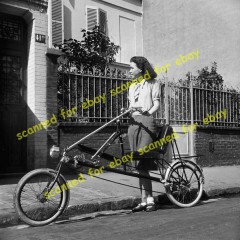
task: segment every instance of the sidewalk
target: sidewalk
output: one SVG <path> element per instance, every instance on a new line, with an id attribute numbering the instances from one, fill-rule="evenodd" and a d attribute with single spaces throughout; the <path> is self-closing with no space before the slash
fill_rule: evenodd
<path id="1" fill-rule="evenodd" d="M 92 178 L 88 175 L 84 175 L 87 180 L 84 182 L 70 189 L 70 202 L 67 211 L 63 214 L 62 218 L 66 219 L 70 216 L 108 210 L 130 209 L 136 205 L 140 200 L 140 190 L 105 181 L 97 178 Z M 220 195 L 229 194 L 235 194 L 240 193 L 240 166 L 223 166 L 219 167 L 213 167 L 203 168 L 205 179 L 204 189 L 207 197 L 212 198 Z M 10 178 L 0 179 L 0 228 L 12 224 L 21 223 L 17 216 L 13 207 L 13 193 L 17 183 L 19 181 L 20 177 L 18 178 Z M 112 173 L 105 173 L 98 176 L 110 180 L 138 187 L 138 179 L 133 177 Z M 154 193 L 155 199 L 159 204 L 166 203 L 167 199 L 163 185 L 153 181 L 153 191 L 162 192 L 162 194 L 158 193 Z M 65 176 L 68 181 L 77 177 L 75 174 L 70 176 Z"/>

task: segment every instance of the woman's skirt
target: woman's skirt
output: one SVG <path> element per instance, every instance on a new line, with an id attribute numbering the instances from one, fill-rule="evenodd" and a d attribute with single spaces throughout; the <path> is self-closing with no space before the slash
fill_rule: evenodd
<path id="1" fill-rule="evenodd" d="M 154 120 L 153 116 L 137 115 L 133 115 L 130 119 L 128 131 L 128 137 L 131 151 L 136 152 L 141 148 L 143 149 L 146 145 L 147 146 L 154 141 L 156 137 L 156 133 L 157 129 Z M 147 156 L 143 154 L 141 159 L 135 161 L 136 163 L 136 168 L 139 170 L 156 170 L 157 168 L 156 164 L 154 162 L 155 159 L 149 158 L 151 156 L 151 152 L 147 153 L 148 158 Z"/>

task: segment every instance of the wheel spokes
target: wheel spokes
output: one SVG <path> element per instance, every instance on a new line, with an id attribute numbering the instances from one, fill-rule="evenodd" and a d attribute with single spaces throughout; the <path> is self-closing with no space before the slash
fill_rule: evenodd
<path id="1" fill-rule="evenodd" d="M 26 216 L 31 219 L 37 221 L 43 221 L 50 218 L 58 212 L 62 201 L 62 193 L 58 194 L 43 201 L 43 194 L 46 190 L 46 188 L 54 179 L 54 178 L 48 175 L 41 175 L 32 177 L 28 182 L 24 185 L 19 198 L 20 198 L 20 204 L 23 211 Z M 57 182 L 53 187 L 60 186 Z"/>
<path id="2" fill-rule="evenodd" d="M 187 204 L 193 202 L 198 196 L 199 189 L 200 185 L 199 182 L 199 178 L 194 170 L 184 165 L 178 167 L 172 171 L 169 181 L 171 184 L 170 190 L 172 194 L 173 197 L 179 202 L 183 204 Z"/>

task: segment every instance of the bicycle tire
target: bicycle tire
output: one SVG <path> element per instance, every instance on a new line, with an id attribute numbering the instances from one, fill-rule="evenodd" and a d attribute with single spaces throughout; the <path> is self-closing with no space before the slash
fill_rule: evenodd
<path id="1" fill-rule="evenodd" d="M 63 213 L 63 212 L 67 207 L 69 200 L 70 196 L 70 192 L 67 186 L 66 181 L 62 175 L 59 175 L 57 181 L 54 185 L 52 189 L 56 187 L 60 187 L 64 184 L 66 188 L 59 193 L 54 196 L 46 194 L 50 194 L 48 191 L 44 190 L 49 182 L 49 181 L 53 181 L 56 175 L 55 171 L 51 169 L 37 169 L 30 172 L 21 178 L 15 190 L 13 199 L 14 205 L 15 210 L 21 220 L 28 224 L 32 226 L 41 226 L 46 225 L 52 222 Z M 31 196 L 31 190 L 34 193 Z M 36 203 L 31 203 L 32 200 Z M 28 197 L 25 195 L 29 193 Z M 59 200 L 59 202 L 55 201 Z"/>
<path id="2" fill-rule="evenodd" d="M 179 162 L 178 164 L 172 166 L 165 179 L 166 183 L 165 185 L 166 191 L 167 196 L 172 203 L 180 207 L 191 207 L 197 204 L 201 198 L 203 192 L 203 188 L 204 178 L 202 173 L 193 165 Z"/>

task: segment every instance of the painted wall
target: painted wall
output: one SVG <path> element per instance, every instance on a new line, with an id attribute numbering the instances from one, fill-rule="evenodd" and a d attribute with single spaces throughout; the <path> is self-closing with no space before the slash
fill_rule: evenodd
<path id="1" fill-rule="evenodd" d="M 182 0 L 177 1 L 169 0 L 154 1 L 154 0 L 143 1 L 143 43 L 144 55 L 149 58 L 154 65 L 162 66 L 168 63 L 171 64 L 168 71 L 168 77 L 178 79 L 184 76 L 189 71 L 196 75 L 196 70 L 206 66 L 211 66 L 211 63 L 215 61 L 218 63 L 218 72 L 223 76 L 225 83 L 231 84 L 236 86 L 240 86 L 240 72 L 239 68 L 240 64 L 240 33 L 239 29 L 240 15 L 240 1 L 236 0 L 231 0 L 227 1 L 221 0 L 216 1 L 212 0 L 194 0 L 190 1 Z M 176 66 L 176 59 L 182 55 L 186 55 L 197 50 L 199 51 L 199 56 L 198 60 L 194 59 L 189 61 L 182 65 Z"/>
<path id="2" fill-rule="evenodd" d="M 81 30 L 82 28 L 86 29 L 86 6 L 98 7 L 102 9 L 107 12 L 107 23 L 108 35 L 112 41 L 116 44 L 121 46 L 121 49 L 119 53 L 116 58 L 117 62 L 125 63 L 129 63 L 129 59 L 134 55 L 142 55 L 142 12 L 141 1 L 139 0 L 114 1 L 114 4 L 112 1 L 88 0 L 83 0 L 79 1 L 73 0 L 64 0 L 64 39 L 74 38 L 80 40 L 82 36 Z"/>

